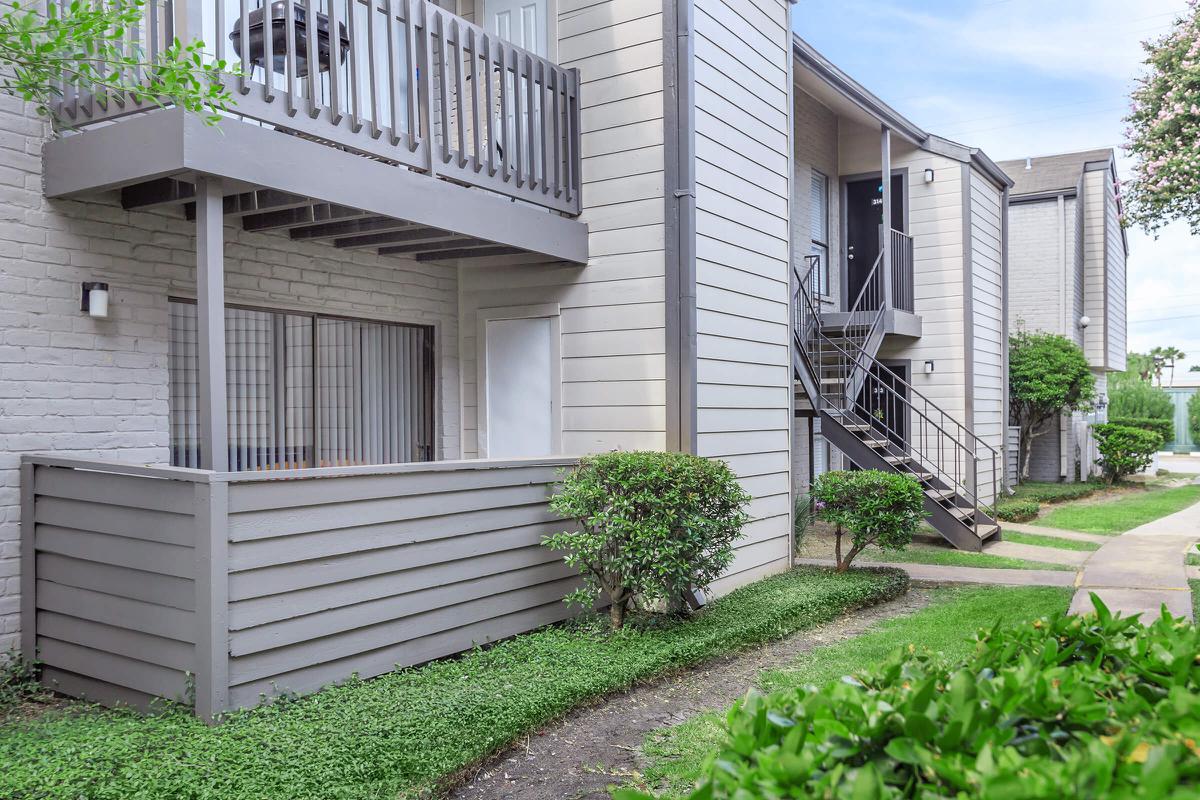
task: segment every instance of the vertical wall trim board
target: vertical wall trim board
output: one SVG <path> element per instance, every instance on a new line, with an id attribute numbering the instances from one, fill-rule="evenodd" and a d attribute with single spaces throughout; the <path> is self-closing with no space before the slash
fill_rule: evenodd
<path id="1" fill-rule="evenodd" d="M 1110 288 L 1109 271 L 1112 267 L 1111 261 L 1109 257 L 1109 238 L 1108 213 L 1110 204 L 1115 204 L 1115 196 L 1112 192 L 1111 187 L 1110 173 L 1105 171 L 1105 183 L 1101 187 L 1103 200 L 1101 222 L 1103 234 L 1102 244 L 1103 256 L 1102 282 L 1103 288 L 1103 301 L 1102 318 L 1103 322 L 1102 341 L 1102 369 L 1108 369 L 1110 365 L 1109 343 L 1111 322 L 1110 309 Z"/>
<path id="2" fill-rule="evenodd" d="M 198 358 L 200 458 L 201 468 L 222 472 L 229 467 L 227 419 L 224 286 L 224 248 L 222 179 L 200 175 L 196 180 L 196 216 L 195 227 L 197 296 L 198 300 L 197 331 L 199 346 Z"/>
<path id="3" fill-rule="evenodd" d="M 228 483 L 221 481 L 195 484 L 195 549 L 196 633 L 195 713 L 205 721 L 214 722 L 221 713 L 229 709 L 228 584 Z"/>
<path id="4" fill-rule="evenodd" d="M 1002 411 L 1001 416 L 1002 426 L 1008 427 L 1010 416 L 1009 375 L 1009 297 L 1008 292 L 1009 278 L 1008 249 L 1009 227 L 1008 219 L 1010 192 L 1009 186 L 1002 189 L 1001 210 L 1001 294 L 1002 298 L 1001 327 L 1001 371 Z M 1007 465 L 1007 453 L 1008 443 L 1006 435 L 1001 442 L 1002 463 Z M 1004 485 L 998 479 L 997 484 Z"/>
<path id="5" fill-rule="evenodd" d="M 20 506 L 20 588 L 21 652 L 24 659 L 31 663 L 36 661 L 36 577 L 35 524 L 35 465 L 24 461 L 20 466 L 19 478 Z"/>
<path id="6" fill-rule="evenodd" d="M 697 451 L 697 383 L 695 234 L 696 228 L 694 68 L 693 0 L 667 0 L 664 4 L 664 26 L 663 49 L 665 84 L 664 88 L 665 192 L 665 253 L 667 381 L 667 448 L 692 453 Z"/>
<path id="7" fill-rule="evenodd" d="M 786 13 L 785 45 L 788 94 L 787 107 L 787 203 L 789 226 L 787 271 L 789 286 L 789 303 L 797 288 L 794 281 L 794 269 L 796 253 L 795 234 L 791 221 L 795 213 L 795 196 L 797 189 L 795 182 L 795 89 L 793 79 L 794 58 L 792 44 L 793 16 L 796 3 L 788 1 Z M 793 474 L 794 462 L 792 450 L 795 446 L 796 425 L 795 414 L 788 414 L 788 486 L 795 488 L 797 477 Z M 796 500 L 793 495 L 788 511 L 789 565 L 794 567 L 796 558 L 795 523 L 794 517 Z M 796 349 L 792 342 L 791 330 L 793 322 L 789 314 L 789 332 L 788 336 L 789 350 L 789 379 L 794 381 L 797 373 Z M 789 389 L 790 403 L 794 413 L 795 407 L 795 387 Z M 812 457 L 810 436 L 809 458 Z M 811 482 L 812 473 L 810 468 L 809 477 Z M 825 192 L 828 199 L 828 184 Z M 790 309 L 791 313 L 795 314 L 795 309 Z"/>
<path id="8" fill-rule="evenodd" d="M 971 194 L 972 190 L 972 176 L 970 164 L 964 163 L 962 167 L 962 220 L 964 324 L 963 335 L 964 357 L 964 425 L 969 432 L 974 432 L 974 327 L 973 304 L 973 256 L 972 243 L 973 231 Z"/>

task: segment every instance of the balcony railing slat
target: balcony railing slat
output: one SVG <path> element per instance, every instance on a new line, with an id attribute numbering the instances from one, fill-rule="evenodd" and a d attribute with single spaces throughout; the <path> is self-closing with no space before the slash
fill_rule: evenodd
<path id="1" fill-rule="evenodd" d="M 569 214 L 579 214 L 579 71 L 566 70 L 425 0 L 285 0 L 273 11 L 265 0 L 192 0 L 184 7 L 179 0 L 149 0 L 144 19 L 131 26 L 120 45 L 126 53 L 143 53 L 152 64 L 173 34 L 176 15 L 187 15 L 189 36 L 195 24 L 216 33 L 211 52 L 227 62 L 241 63 L 241 75 L 228 81 L 235 94 L 231 115 L 271 125 L 392 163 L 493 191 Z M 146 109 L 148 104 L 101 86 L 75 86 L 63 78 L 53 111 L 62 121 L 77 127 Z M 138 67 L 125 78 L 146 81 L 147 71 Z M 287 95 L 283 103 L 272 102 L 281 90 Z M 252 22 L 252 12 L 263 15 L 261 22 Z M 236 56 L 229 42 L 238 42 Z"/>

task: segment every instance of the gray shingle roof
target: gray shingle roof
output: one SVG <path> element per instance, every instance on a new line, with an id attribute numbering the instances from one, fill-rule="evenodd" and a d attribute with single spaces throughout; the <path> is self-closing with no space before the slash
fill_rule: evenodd
<path id="1" fill-rule="evenodd" d="M 1078 184 L 1085 165 L 1090 162 L 1107 161 L 1114 155 L 1111 148 L 1031 158 L 1031 169 L 1026 169 L 1026 159 L 1020 159 L 998 162 L 999 167 L 1015 182 L 1010 194 L 1016 196 L 1074 189 Z"/>

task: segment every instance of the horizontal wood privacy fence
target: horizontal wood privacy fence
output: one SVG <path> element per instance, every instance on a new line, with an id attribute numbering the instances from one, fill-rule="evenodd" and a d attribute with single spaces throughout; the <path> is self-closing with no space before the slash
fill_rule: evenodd
<path id="1" fill-rule="evenodd" d="M 22 463 L 22 649 L 43 662 L 44 683 L 68 694 L 145 708 L 157 697 L 195 703 L 196 714 L 208 718 L 232 708 L 248 707 L 277 692 L 311 692 L 356 673 L 365 678 L 458 652 L 566 618 L 572 611 L 561 601 L 580 581 L 540 539 L 565 525 L 546 505 L 560 470 L 577 462 L 568 458 L 449 462 L 250 473 L 215 473 L 183 468 L 136 466 L 84 459 L 29 456 Z"/>
<path id="2" fill-rule="evenodd" d="M 424 0 L 276 0 L 265 10 L 262 0 L 148 0 L 142 23 L 129 29 L 127 47 L 152 65 L 175 38 L 202 38 L 213 57 L 237 68 L 224 78 L 234 97 L 233 115 L 456 182 L 485 189 L 571 215 L 581 213 L 579 70 L 565 69 Z M 78 127 L 157 107 L 102 86 L 65 85 L 52 110 L 64 125 Z"/>

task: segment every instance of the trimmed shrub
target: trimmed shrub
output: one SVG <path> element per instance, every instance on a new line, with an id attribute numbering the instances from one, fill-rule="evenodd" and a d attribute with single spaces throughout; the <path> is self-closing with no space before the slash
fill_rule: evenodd
<path id="1" fill-rule="evenodd" d="M 565 552 L 564 561 L 581 572 L 586 586 L 568 596 L 566 601 L 590 607 L 598 598 L 609 603 L 612 628 L 619 629 L 633 600 L 677 602 L 692 586 L 705 588 L 729 566 L 733 557 L 733 546 L 749 516 L 743 511 L 750 499 L 725 463 L 682 453 L 648 452 L 614 452 L 582 458 L 578 467 L 567 473 L 549 506 L 559 515 L 578 520 L 579 528 L 545 537 L 543 545 Z"/>
<path id="2" fill-rule="evenodd" d="M 835 525 L 835 554 L 839 573 L 846 571 L 855 557 L 868 546 L 873 544 L 883 549 L 902 550 L 910 543 L 923 516 L 923 491 L 920 483 L 908 476 L 876 470 L 830 471 L 818 477 L 812 488 L 815 509 L 820 518 Z M 851 546 L 843 559 L 842 536 L 848 532 L 851 536 Z"/>
<path id="3" fill-rule="evenodd" d="M 1163 444 L 1162 437 L 1155 433 L 1141 429 L 1112 424 L 1104 424 L 1093 427 L 1101 457 L 1099 462 L 1109 483 L 1115 482 L 1128 475 L 1135 474 L 1145 469 L 1152 463 L 1154 454 Z"/>
<path id="4" fill-rule="evenodd" d="M 1101 488 L 1101 484 L 1091 481 L 1083 482 L 1067 483 L 1047 483 L 1033 482 L 1020 484 L 1016 487 L 1014 499 L 1028 499 L 1043 503 L 1053 504 L 1086 497 L 1092 495 Z"/>
<path id="5" fill-rule="evenodd" d="M 740 800 L 744 798 L 1088 798 L 1099 800 L 1134 798 L 1192 798 L 1200 796 L 1200 762 L 1196 742 L 1200 732 L 1200 672 L 1193 659 L 1200 646 L 1200 629 L 1181 619 L 1163 617 L 1146 627 L 1135 618 L 1114 618 L 1093 594 L 1097 614 L 1056 617 L 978 633 L 975 654 L 957 665 L 910 645 L 881 664 L 819 688 L 809 686 L 764 697 L 753 694 L 735 704 L 726 719 L 727 737 L 723 750 L 706 766 L 706 778 L 690 800 Z M 620 800 L 639 800 L 650 796 L 626 791 Z"/>
<path id="6" fill-rule="evenodd" d="M 1040 506 L 1036 500 L 1008 499 L 997 502 L 997 515 L 1000 520 L 1011 522 L 1024 522 L 1034 518 L 1039 514 Z"/>
<path id="7" fill-rule="evenodd" d="M 1110 417 L 1108 423 L 1142 429 L 1156 433 L 1161 436 L 1164 442 L 1171 442 L 1174 438 L 1174 424 L 1173 419 L 1141 418 L 1131 417 Z"/>

